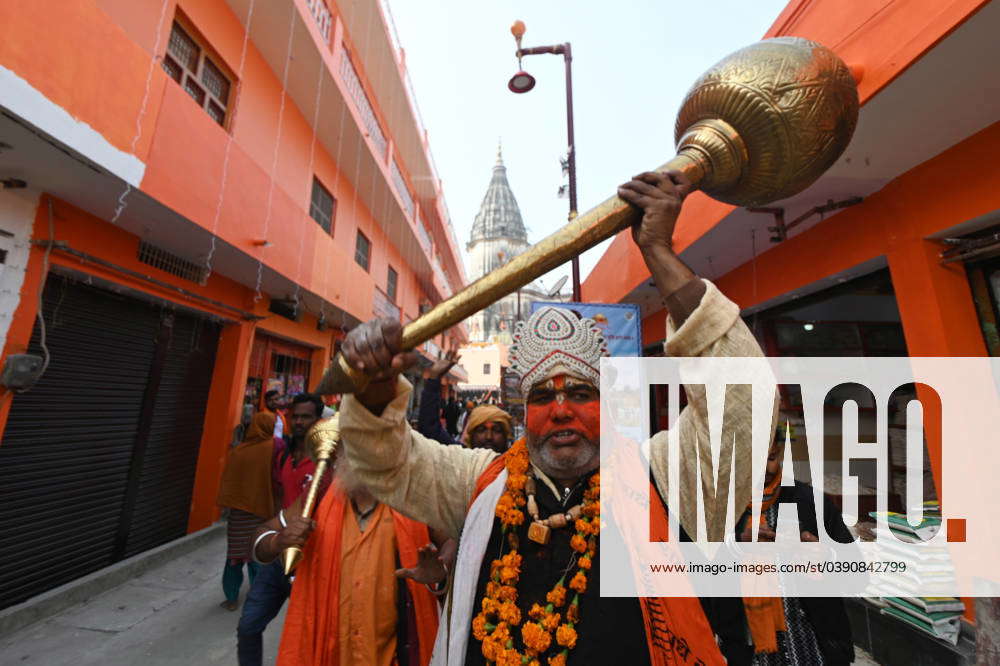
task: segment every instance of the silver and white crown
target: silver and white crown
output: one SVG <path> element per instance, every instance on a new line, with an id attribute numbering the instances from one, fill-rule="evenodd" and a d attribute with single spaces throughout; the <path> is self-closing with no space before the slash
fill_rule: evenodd
<path id="1" fill-rule="evenodd" d="M 570 309 L 547 306 L 539 309 L 525 322 L 517 322 L 508 358 L 512 370 L 520 376 L 520 391 L 525 397 L 532 386 L 559 373 L 552 371 L 560 367 L 571 374 L 592 382 L 595 386 L 599 386 L 599 359 L 607 354 L 607 345 L 602 332 L 592 319 L 579 317 Z"/>

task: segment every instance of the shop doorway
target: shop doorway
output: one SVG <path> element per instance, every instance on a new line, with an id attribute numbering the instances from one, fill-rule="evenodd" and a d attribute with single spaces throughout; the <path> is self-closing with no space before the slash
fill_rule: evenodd
<path id="1" fill-rule="evenodd" d="M 768 356 L 825 357 L 900 357 L 909 355 L 889 269 L 881 269 L 872 273 L 750 316 L 747 321 Z M 824 421 L 825 461 L 827 472 L 823 481 L 823 489 L 836 503 L 840 497 L 840 467 L 842 403 L 846 400 L 856 401 L 859 411 L 859 441 L 876 441 L 876 407 L 866 392 L 855 391 L 852 387 L 839 387 L 828 396 Z M 892 511 L 905 511 L 905 406 L 908 400 L 917 398 L 914 386 L 906 394 L 903 388 L 888 412 L 889 483 L 888 508 Z M 867 469 L 861 464 L 856 466 L 859 478 L 859 519 L 864 522 L 876 507 L 875 489 L 867 484 L 876 479 L 875 468 Z M 800 395 L 783 392 L 781 398 L 782 420 L 789 420 L 793 430 L 803 427 Z M 925 445 L 923 486 L 925 500 L 936 499 L 936 492 Z M 796 478 L 810 484 L 814 479 Z"/>
<path id="2" fill-rule="evenodd" d="M 253 342 L 245 396 L 245 405 L 252 406 L 251 414 L 257 410 L 264 408 L 264 395 L 271 390 L 277 390 L 283 396 L 291 397 L 299 393 L 307 392 L 310 385 L 310 374 L 312 349 L 276 338 L 262 333 L 257 333 Z"/>

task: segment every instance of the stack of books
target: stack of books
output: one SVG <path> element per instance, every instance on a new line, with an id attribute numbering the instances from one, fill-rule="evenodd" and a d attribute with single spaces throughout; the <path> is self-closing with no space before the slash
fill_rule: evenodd
<path id="1" fill-rule="evenodd" d="M 885 597 L 886 606 L 881 612 L 894 617 L 917 629 L 955 645 L 958 641 L 960 630 L 960 619 L 964 611 L 964 603 L 956 597 Z"/>
<path id="2" fill-rule="evenodd" d="M 913 542 L 930 540 L 939 531 L 942 521 L 939 507 L 936 512 L 928 511 L 929 507 L 924 509 L 924 513 L 921 522 L 915 527 L 908 523 L 906 515 L 894 512 L 870 512 L 869 516 L 877 521 L 880 517 L 884 517 L 888 525 L 890 531 L 899 536 L 901 540 Z M 938 506 L 935 501 L 932 506 Z"/>
<path id="3" fill-rule="evenodd" d="M 896 618 L 915 628 L 956 645 L 960 630 L 960 619 L 964 611 L 964 605 L 958 598 L 947 596 L 934 597 L 922 595 L 951 593 L 955 586 L 955 575 L 946 544 L 926 544 L 940 529 L 942 520 L 939 505 L 935 500 L 916 507 L 914 513 L 924 512 L 920 525 L 913 526 L 908 523 L 905 514 L 872 512 L 868 515 L 877 521 L 883 517 L 888 528 L 879 526 L 871 530 L 877 539 L 879 558 L 885 561 L 906 563 L 906 571 L 881 574 L 873 590 L 883 592 L 881 601 L 882 613 Z"/>
<path id="4" fill-rule="evenodd" d="M 884 590 L 885 596 L 898 596 L 904 593 L 909 596 L 917 596 L 929 594 L 949 594 L 955 587 L 955 574 L 946 545 L 942 544 L 925 544 L 913 535 L 896 530 L 879 528 L 873 530 L 878 542 L 878 556 L 881 561 L 906 563 L 906 570 L 880 574 L 877 585 Z"/>

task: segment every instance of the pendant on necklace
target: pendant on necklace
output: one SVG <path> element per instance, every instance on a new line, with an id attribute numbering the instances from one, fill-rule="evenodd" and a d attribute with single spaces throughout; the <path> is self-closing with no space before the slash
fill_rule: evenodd
<path id="1" fill-rule="evenodd" d="M 549 527 L 538 521 L 533 521 L 529 526 L 527 535 L 529 539 L 543 546 L 549 542 L 551 531 Z"/>

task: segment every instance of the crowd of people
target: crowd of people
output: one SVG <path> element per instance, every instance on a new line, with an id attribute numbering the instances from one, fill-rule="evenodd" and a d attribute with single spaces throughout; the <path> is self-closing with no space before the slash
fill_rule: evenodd
<path id="1" fill-rule="evenodd" d="M 316 470 L 305 445 L 308 433 L 324 416 L 323 401 L 311 393 L 294 396 L 287 416 L 278 410 L 279 396 L 266 395 L 267 408 L 254 415 L 241 443 L 231 451 L 218 502 L 228 509 L 228 550 L 222 577 L 224 607 L 235 612 L 245 567 L 251 583 L 236 627 L 240 665 L 262 663 L 262 631 L 290 598 L 278 653 L 278 665 L 502 665 L 561 666 L 580 664 L 846 664 L 853 661 L 853 645 L 842 600 L 649 598 L 606 598 L 599 596 L 601 508 L 599 464 L 600 436 L 599 361 L 608 351 L 599 327 L 567 310 L 547 306 L 519 324 L 509 358 L 526 402 L 523 436 L 517 437 L 510 415 L 496 404 L 464 405 L 453 398 L 443 402 L 441 380 L 458 358 L 452 352 L 425 371 L 417 415 L 407 414 L 413 388 L 401 373 L 416 362 L 413 354 L 400 349 L 400 323 L 378 319 L 352 329 L 341 346 L 346 362 L 372 378 L 365 390 L 342 398 L 338 416 L 341 439 L 334 455 L 332 475 L 311 518 L 302 517 L 303 495 Z M 644 173 L 622 186 L 618 194 L 644 211 L 632 233 L 669 312 L 666 353 L 676 356 L 761 356 L 761 350 L 733 304 L 709 282 L 694 275 L 672 250 L 672 232 L 688 183 L 679 173 Z M 776 446 L 769 457 L 766 500 L 760 525 L 750 526 L 747 514 L 737 522 L 737 539 L 773 537 L 774 501 L 795 501 L 815 518 L 811 492 L 778 490 L 782 449 Z M 653 484 L 663 498 L 667 438 L 652 438 L 649 449 Z M 677 423 L 691 437 L 707 437 L 708 422 L 694 411 Z M 296 545 L 305 551 L 293 579 L 285 575 L 280 553 Z M 660 501 L 649 529 L 663 529 L 671 510 Z M 845 529 L 837 511 L 826 507 L 827 533 Z M 738 506 L 749 506 L 749 489 L 736 488 Z M 709 529 L 725 517 L 707 512 Z"/>
<path id="2" fill-rule="evenodd" d="M 323 484 L 321 509 L 314 518 L 326 528 L 315 535 L 307 552 L 341 552 L 340 559 L 307 557 L 296 573 L 301 578 L 326 581 L 323 587 L 311 587 L 310 594 L 292 599 L 282 633 L 281 664 L 427 664 L 437 628 L 437 600 L 446 595 L 448 575 L 455 562 L 458 541 L 377 501 L 334 455 L 335 481 Z M 263 663 L 263 632 L 292 595 L 292 577 L 286 576 L 279 555 L 288 546 L 303 545 L 314 523 L 301 518 L 303 497 L 316 471 L 305 442 L 311 428 L 332 413 L 319 396 L 305 393 L 287 398 L 274 389 L 265 394 L 262 408 L 250 417 L 241 442 L 230 451 L 217 502 L 227 510 L 227 554 L 222 576 L 223 608 L 236 612 L 246 569 L 249 586 L 237 625 L 237 652 L 240 665 Z M 420 433 L 439 444 L 488 449 L 502 454 L 509 447 L 513 430 L 510 416 L 496 405 L 464 403 L 464 409 L 448 409 L 459 405 L 453 394 L 448 402 L 443 399 L 442 378 L 459 360 L 454 351 L 425 369 L 421 401 L 412 419 Z M 325 615 L 322 632 L 335 631 L 330 644 L 313 644 L 311 626 L 319 615 Z M 336 644 L 340 661 L 333 660 L 328 646 Z M 342 589 L 345 580 L 353 583 Z"/>

